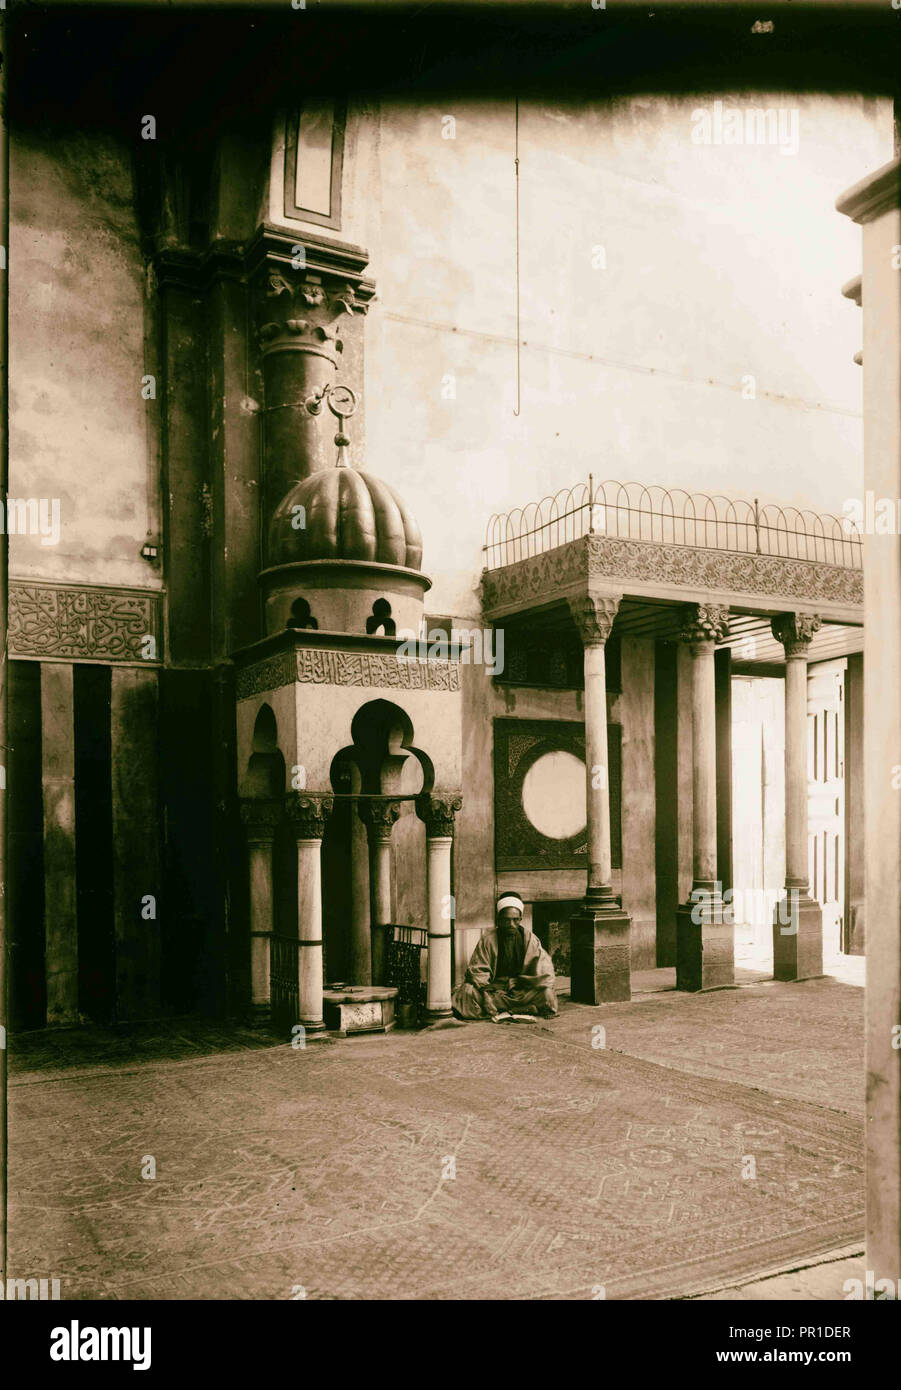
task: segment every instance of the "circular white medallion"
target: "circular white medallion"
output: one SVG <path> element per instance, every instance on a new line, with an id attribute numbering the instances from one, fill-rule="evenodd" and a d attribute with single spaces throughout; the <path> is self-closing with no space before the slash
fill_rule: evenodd
<path id="1" fill-rule="evenodd" d="M 547 753 L 537 759 L 525 776 L 522 789 L 522 806 L 527 819 L 538 832 L 551 839 L 567 839 L 579 833 L 586 825 L 586 772 L 584 763 L 574 755 L 563 750 Z"/>

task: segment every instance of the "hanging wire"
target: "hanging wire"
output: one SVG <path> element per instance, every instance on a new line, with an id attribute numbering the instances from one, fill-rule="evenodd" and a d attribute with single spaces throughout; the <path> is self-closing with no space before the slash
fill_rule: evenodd
<path id="1" fill-rule="evenodd" d="M 519 417 L 521 404 L 520 299 L 520 220 L 519 195 L 519 100 L 515 98 L 515 155 L 514 159 L 515 179 L 515 270 L 516 292 L 516 406 L 512 413 Z"/>

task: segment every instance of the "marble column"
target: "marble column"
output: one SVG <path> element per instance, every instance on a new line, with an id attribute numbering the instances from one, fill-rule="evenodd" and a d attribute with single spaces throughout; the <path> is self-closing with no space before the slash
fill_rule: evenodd
<path id="1" fill-rule="evenodd" d="M 323 967 L 321 845 L 326 822 L 333 808 L 333 798 L 294 792 L 287 798 L 286 811 L 295 834 L 297 847 L 298 961 L 299 1021 L 303 1024 L 307 1034 L 323 1032 Z"/>
<path id="2" fill-rule="evenodd" d="M 428 953 L 427 1016 L 432 1021 L 452 1015 L 452 937 L 454 918 L 451 878 L 451 860 L 456 812 L 462 809 L 462 797 L 453 794 L 431 793 L 417 798 L 416 811 L 426 827 L 426 860 L 428 919 Z"/>
<path id="3" fill-rule="evenodd" d="M 273 840 L 283 812 L 281 805 L 275 801 L 247 799 L 241 803 L 241 815 L 245 828 L 249 863 L 250 919 L 250 964 L 251 1008 L 254 1021 L 263 1024 L 270 1020 L 270 959 L 272 934 L 274 930 L 273 866 Z"/>
<path id="4" fill-rule="evenodd" d="M 593 1004 L 631 999 L 630 966 L 631 919 L 613 892 L 610 819 L 605 650 L 622 595 L 587 594 L 568 601 L 583 644 L 585 692 L 586 808 L 588 839 L 588 867 L 586 893 L 582 910 L 571 919 L 571 996 L 574 1002 Z"/>
<path id="5" fill-rule="evenodd" d="M 371 906 L 368 834 L 362 813 L 364 802 L 355 799 L 350 804 L 350 872 L 351 876 L 349 982 L 355 985 L 367 985 L 373 983 L 371 952 Z M 359 789 L 359 773 L 355 767 L 353 771 L 355 793 Z"/>
<path id="6" fill-rule="evenodd" d="M 896 1029 L 901 1022 L 901 795 L 897 773 L 901 763 L 901 575 L 896 527 L 872 528 L 863 537 L 864 632 L 863 781 L 867 923 L 866 1053 L 868 1074 L 866 1108 L 867 1267 L 877 1279 L 901 1280 L 901 1053 Z M 901 160 L 894 159 L 843 194 L 836 207 L 862 227 L 863 397 L 864 475 L 861 511 L 868 500 L 901 498 L 901 300 L 897 248 L 901 243 Z"/>
<path id="7" fill-rule="evenodd" d="M 789 981 L 821 976 L 823 972 L 822 910 L 818 902 L 810 896 L 808 869 L 807 657 L 811 638 L 822 624 L 816 614 L 785 613 L 771 620 L 772 632 L 785 650 L 785 898 L 776 905 L 773 924 L 774 979 Z"/>
<path id="8" fill-rule="evenodd" d="M 716 748 L 716 696 L 715 645 L 729 634 L 729 607 L 711 604 L 687 605 L 680 634 L 691 653 L 693 876 L 690 898 L 677 911 L 677 990 L 696 991 L 734 985 L 734 927 L 730 912 L 724 922 L 722 888 L 717 871 Z"/>
<path id="9" fill-rule="evenodd" d="M 373 798 L 361 804 L 361 815 L 366 824 L 369 838 L 370 873 L 370 906 L 371 982 L 375 985 L 386 985 L 386 928 L 392 921 L 392 873 L 393 865 L 391 840 L 393 827 L 400 814 L 402 803 L 398 800 Z"/>

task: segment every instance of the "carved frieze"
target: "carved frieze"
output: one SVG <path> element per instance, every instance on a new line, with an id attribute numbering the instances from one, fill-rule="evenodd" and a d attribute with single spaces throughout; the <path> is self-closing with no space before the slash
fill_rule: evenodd
<path id="1" fill-rule="evenodd" d="M 532 602 L 546 601 L 589 578 L 621 582 L 631 580 L 663 587 L 677 586 L 697 590 L 832 602 L 856 606 L 863 605 L 863 576 L 861 570 L 777 556 L 717 550 L 591 535 L 515 564 L 483 572 L 482 587 L 483 608 L 490 613 L 510 606 L 525 607 Z"/>
<path id="2" fill-rule="evenodd" d="M 288 651 L 279 653 L 238 671 L 236 679 L 236 698 L 240 700 L 271 691 L 293 683 L 295 678 L 296 666 L 295 656 L 293 652 Z"/>
<path id="3" fill-rule="evenodd" d="M 11 658 L 31 657 L 150 664 L 161 662 L 161 611 L 162 597 L 161 592 L 73 585 L 63 585 L 11 580 L 9 596 L 9 648 Z"/>
<path id="4" fill-rule="evenodd" d="M 320 685 L 375 687 L 403 690 L 428 690 L 454 692 L 460 690 L 460 672 L 456 663 L 435 661 L 422 662 L 386 655 L 325 649 L 300 648 L 293 652 L 284 652 L 239 671 L 237 679 L 237 698 L 242 699 L 296 682 Z"/>

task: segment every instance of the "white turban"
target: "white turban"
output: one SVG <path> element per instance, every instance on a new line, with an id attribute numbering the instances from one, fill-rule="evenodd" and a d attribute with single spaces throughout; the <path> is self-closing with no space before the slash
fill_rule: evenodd
<path id="1" fill-rule="evenodd" d="M 515 893 L 502 894 L 497 901 L 496 908 L 496 913 L 500 913 L 504 909 L 510 907 L 514 907 L 522 914 L 524 914 L 524 904 L 522 899 Z"/>

